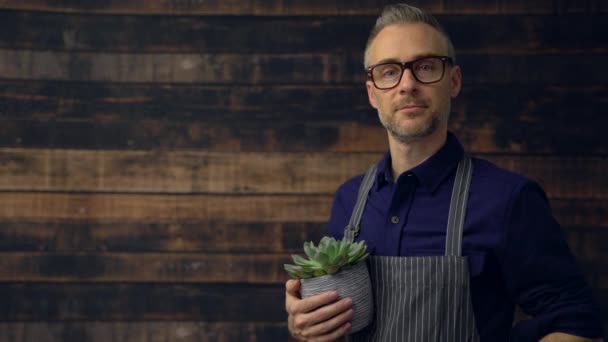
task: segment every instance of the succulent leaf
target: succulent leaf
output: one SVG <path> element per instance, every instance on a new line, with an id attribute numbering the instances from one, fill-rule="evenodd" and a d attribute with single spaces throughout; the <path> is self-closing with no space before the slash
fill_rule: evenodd
<path id="1" fill-rule="evenodd" d="M 317 251 L 312 241 L 308 242 L 305 242 L 304 245 L 304 250 L 309 259 L 314 259 Z"/>
<path id="2" fill-rule="evenodd" d="M 302 279 L 321 276 L 335 273 L 344 267 L 354 265 L 366 259 L 368 255 L 367 251 L 367 247 L 364 241 L 355 242 L 348 242 L 344 240 L 337 240 L 331 237 L 324 236 L 316 247 L 312 241 L 304 242 L 304 250 L 306 257 L 298 255 L 291 255 L 295 265 L 285 264 L 284 267 L 291 277 Z"/>

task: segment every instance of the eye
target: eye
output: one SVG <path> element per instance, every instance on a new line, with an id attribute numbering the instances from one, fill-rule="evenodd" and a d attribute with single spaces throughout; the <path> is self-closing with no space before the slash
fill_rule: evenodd
<path id="1" fill-rule="evenodd" d="M 427 72 L 432 71 L 434 70 L 434 66 L 433 63 L 425 63 L 417 66 L 417 69 L 420 71 Z"/>
<path id="2" fill-rule="evenodd" d="M 392 69 L 387 69 L 389 70 L 385 70 L 382 75 L 385 77 L 391 77 L 397 74 L 396 70 Z"/>
<path id="3" fill-rule="evenodd" d="M 391 79 L 398 78 L 400 75 L 401 69 L 399 66 L 395 65 L 380 65 L 382 66 L 378 66 L 375 70 L 376 75 L 384 79 Z"/>

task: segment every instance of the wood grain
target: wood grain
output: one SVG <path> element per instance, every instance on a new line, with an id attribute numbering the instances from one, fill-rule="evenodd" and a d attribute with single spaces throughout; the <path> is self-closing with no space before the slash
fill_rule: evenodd
<path id="1" fill-rule="evenodd" d="M 0 194 L 0 220 L 39 222 L 55 221 L 108 223 L 110 222 L 139 223 L 207 222 L 223 221 L 237 223 L 249 222 L 308 223 L 322 223 L 328 221 L 332 200 L 332 195 L 169 195 L 54 193 L 34 193 L 6 192 Z M 596 199 L 552 199 L 551 204 L 555 215 L 561 224 L 567 226 L 604 226 L 608 219 L 608 201 Z"/>
<path id="2" fill-rule="evenodd" d="M 161 341 L 197 342 L 264 341 L 288 341 L 288 335 L 286 323 L 276 322 L 250 322 L 172 322 L 168 321 L 122 322 L 0 322 L 0 336 L 3 336 L 4 341 L 19 342 L 65 342 L 69 341 L 88 342 L 138 342 Z"/>
<path id="3" fill-rule="evenodd" d="M 72 52 L 0 49 L 0 75 L 6 79 L 111 82 L 144 82 L 230 84 L 362 84 L 365 80 L 360 52 L 354 53 L 278 54 L 199 54 Z M 570 54 L 556 53 L 548 55 L 498 55 L 463 53 L 457 58 L 466 72 L 466 83 L 471 84 L 508 84 L 513 83 L 542 84 L 564 82 L 575 84 L 603 84 L 608 75 L 608 71 L 601 67 L 582 77 L 577 69 L 571 67 Z M 605 57 L 603 53 L 587 53 L 576 54 L 578 63 L 590 65 L 601 65 Z"/>
<path id="4" fill-rule="evenodd" d="M 58 321 L 188 321 L 217 322 L 260 322 L 267 323 L 278 322 L 283 323 L 285 319 L 284 298 L 285 285 L 211 284 L 101 283 L 0 283 L 0 321 Z"/>
<path id="5" fill-rule="evenodd" d="M 196 148 L 212 151 L 326 151 L 378 152 L 387 150 L 386 135 L 368 101 L 362 85 L 292 86 L 206 86 L 161 84 L 157 85 L 22 81 L 2 81 L 0 87 L 0 146 L 25 147 L 96 149 Z M 608 117 L 596 114 L 608 105 L 605 86 L 548 85 L 544 86 L 522 85 L 466 85 L 462 93 L 453 103 L 450 128 L 460 137 L 468 151 L 474 153 L 511 152 L 574 154 L 608 153 L 608 146 L 602 142 L 601 126 L 608 125 Z M 572 120 L 572 113 L 578 113 L 576 126 L 562 124 Z"/>
<path id="6" fill-rule="evenodd" d="M 77 282 L 143 282 L 166 283 L 238 283 L 245 282 L 251 284 L 275 284 L 284 283 L 289 277 L 283 268 L 283 264 L 292 262 L 288 254 L 248 254 L 238 253 L 230 254 L 186 253 L 107 253 L 84 254 L 10 253 L 3 253 L 0 262 L 0 282 L 60 282 L 64 283 Z M 258 243 L 263 244 L 265 239 L 261 238 Z"/>
<path id="7" fill-rule="evenodd" d="M 295 0 L 289 0 L 278 2 L 270 2 L 259 0 L 243 3 L 237 0 L 208 0 L 204 1 L 190 0 L 166 0 L 151 2 L 143 0 L 105 0 L 92 3 L 84 3 L 74 0 L 0 0 L 0 8 L 58 12 L 107 13 L 115 14 L 208 15 L 355 15 L 363 14 L 378 15 L 384 5 L 392 2 L 384 0 L 362 0 L 355 2 L 344 0 L 325 1 L 317 0 L 304 2 Z M 472 0 L 463 0 L 453 1 L 448 4 L 439 0 L 425 1 L 413 0 L 408 3 L 436 13 L 481 14 L 510 13 L 541 13 L 545 14 L 560 13 L 598 13 L 607 11 L 605 3 L 600 0 L 594 0 L 581 2 L 541 0 L 532 2 L 522 0 L 506 2 L 483 2 Z"/>
<path id="8" fill-rule="evenodd" d="M 0 222 L 0 252 L 33 252 L 72 253 L 139 252 L 233 253 L 237 255 L 243 253 L 301 253 L 303 241 L 319 241 L 326 231 L 325 222 L 295 222 L 289 223 L 205 221 L 194 222 L 150 223 L 126 223 L 122 221 L 104 223 L 64 221 L 45 221 L 41 222 L 5 220 Z"/>
<path id="9" fill-rule="evenodd" d="M 100 151 L 33 149 L 0 149 L 0 191 L 52 191 L 75 192 L 164 193 L 249 194 L 333 194 L 340 185 L 348 179 L 363 172 L 371 164 L 383 158 L 380 153 L 214 153 L 191 151 Z M 608 181 L 604 175 L 608 173 L 608 157 L 571 157 L 516 155 L 479 155 L 499 166 L 524 175 L 540 183 L 551 198 L 574 199 L 608 199 Z"/>
<path id="10" fill-rule="evenodd" d="M 100 222 L 136 222 L 169 223 L 179 221 L 276 222 L 286 223 L 295 222 L 327 222 L 332 201 L 332 195 L 245 195 L 241 196 L 231 195 L 142 195 L 138 194 L 32 193 L 6 192 L 0 194 L 0 219 L 27 220 L 37 222 L 53 220 Z"/>
<path id="11" fill-rule="evenodd" d="M 292 16 L 288 17 L 226 16 L 153 16 L 98 15 L 90 16 L 44 12 L 0 11 L 0 47 L 18 49 L 154 53 L 311 53 L 347 51 L 355 53 L 363 50 L 369 32 L 375 21 L 375 16 Z M 541 15 L 439 15 L 438 19 L 450 34 L 459 54 L 463 52 L 509 53 L 552 52 L 558 49 L 563 52 L 584 52 L 588 50 L 600 51 L 608 49 L 608 42 L 604 33 L 608 33 L 608 24 L 605 16 L 580 14 L 571 14 L 567 16 Z"/>

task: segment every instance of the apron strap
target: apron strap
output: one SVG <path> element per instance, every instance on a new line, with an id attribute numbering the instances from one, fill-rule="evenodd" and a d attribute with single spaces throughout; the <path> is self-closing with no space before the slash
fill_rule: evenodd
<path id="1" fill-rule="evenodd" d="M 374 183 L 374 177 L 376 173 L 377 166 L 374 164 L 369 167 L 369 168 L 365 175 L 361 185 L 360 185 L 356 204 L 353 210 L 348 226 L 346 226 L 344 233 L 344 240 L 348 242 L 353 242 L 358 235 L 360 230 L 360 223 L 365 206 L 368 194 L 370 190 Z"/>
<path id="2" fill-rule="evenodd" d="M 462 252 L 462 240 L 464 221 L 467 205 L 470 183 L 472 175 L 472 162 L 469 156 L 465 155 L 459 163 L 453 187 L 447 225 L 445 255 L 448 256 L 461 256 Z"/>

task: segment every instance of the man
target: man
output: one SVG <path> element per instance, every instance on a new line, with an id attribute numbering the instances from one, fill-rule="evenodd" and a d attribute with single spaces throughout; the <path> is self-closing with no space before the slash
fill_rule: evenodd
<path id="1" fill-rule="evenodd" d="M 451 99 L 460 93 L 462 76 L 449 37 L 432 16 L 414 7 L 402 4 L 389 6 L 383 11 L 369 37 L 365 53 L 365 66 L 368 72 L 367 89 L 370 104 L 377 109 L 380 120 L 387 131 L 390 150 L 370 173 L 370 181 L 363 183 L 363 175 L 350 179 L 337 190 L 328 227 L 330 235 L 340 239 L 347 234 L 366 241 L 370 254 L 369 267 L 375 294 L 376 313 L 374 322 L 367 329 L 349 336 L 356 341 L 600 341 L 601 325 L 591 293 L 567 245 L 559 226 L 551 215 L 545 194 L 536 183 L 480 159 L 467 157 L 455 136 L 447 130 Z M 353 311 L 351 298 L 338 299 L 334 291 L 303 299 L 299 298 L 299 280 L 289 280 L 286 284 L 286 305 L 290 333 L 297 339 L 303 341 L 334 341 L 348 334 Z M 512 326 L 515 305 L 519 305 L 531 318 Z M 353 214 L 360 188 L 362 191 L 362 215 Z"/>

